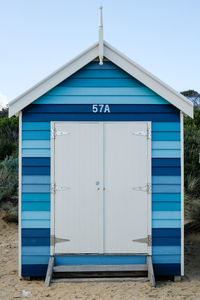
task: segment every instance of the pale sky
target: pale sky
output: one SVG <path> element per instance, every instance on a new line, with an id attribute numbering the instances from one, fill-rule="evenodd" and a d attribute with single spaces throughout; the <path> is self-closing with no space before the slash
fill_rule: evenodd
<path id="1" fill-rule="evenodd" d="M 0 0 L 0 104 L 2 105 L 16 97 L 97 41 L 98 37 L 98 7 L 103 4 L 104 39 L 119 50 L 178 91 L 193 89 L 200 92 L 200 0 L 81 0 Z"/>

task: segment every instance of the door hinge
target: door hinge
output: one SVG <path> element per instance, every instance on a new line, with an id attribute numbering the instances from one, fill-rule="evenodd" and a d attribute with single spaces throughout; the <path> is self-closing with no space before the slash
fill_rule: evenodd
<path id="1" fill-rule="evenodd" d="M 70 242 L 70 239 L 58 238 L 53 235 L 51 235 L 50 241 L 50 245 L 53 246 L 57 243 Z"/>
<path id="2" fill-rule="evenodd" d="M 132 187 L 132 190 L 145 192 L 150 193 L 151 193 L 151 184 L 148 183 L 147 185 L 140 187 Z"/>
<path id="3" fill-rule="evenodd" d="M 55 128 L 51 128 L 51 136 L 54 140 L 56 137 L 57 136 L 68 135 L 71 133 L 67 131 L 62 131 Z"/>
<path id="4" fill-rule="evenodd" d="M 56 193 L 58 191 L 65 191 L 70 190 L 70 187 L 64 186 L 59 186 L 55 184 L 51 184 L 51 193 Z"/>
<path id="5" fill-rule="evenodd" d="M 149 126 L 147 127 L 147 131 L 138 131 L 131 133 L 134 135 L 141 136 L 145 136 L 148 138 L 146 139 L 151 139 L 151 130 Z"/>
<path id="6" fill-rule="evenodd" d="M 145 243 L 149 246 L 152 246 L 152 237 L 153 236 L 149 235 L 145 238 L 142 238 L 133 240 L 131 241 L 141 243 Z"/>

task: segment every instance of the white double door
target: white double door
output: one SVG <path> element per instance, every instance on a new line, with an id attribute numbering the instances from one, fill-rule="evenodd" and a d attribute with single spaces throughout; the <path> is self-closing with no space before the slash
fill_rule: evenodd
<path id="1" fill-rule="evenodd" d="M 148 253 L 147 238 L 149 233 L 150 219 L 150 196 L 148 192 L 148 185 L 150 178 L 150 143 L 147 136 L 149 123 L 145 122 L 54 122 L 55 137 L 52 145 L 53 149 L 53 170 L 52 182 L 56 185 L 53 197 L 53 232 L 55 244 L 55 253 Z"/>

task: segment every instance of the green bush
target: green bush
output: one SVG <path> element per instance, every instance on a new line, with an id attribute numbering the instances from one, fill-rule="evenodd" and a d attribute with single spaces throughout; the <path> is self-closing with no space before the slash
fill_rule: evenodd
<path id="1" fill-rule="evenodd" d="M 10 200 L 8 201 L 16 202 L 17 196 L 18 176 L 18 162 L 17 158 L 10 157 L 6 157 L 1 163 L 0 161 L 0 202 L 6 201 Z"/>

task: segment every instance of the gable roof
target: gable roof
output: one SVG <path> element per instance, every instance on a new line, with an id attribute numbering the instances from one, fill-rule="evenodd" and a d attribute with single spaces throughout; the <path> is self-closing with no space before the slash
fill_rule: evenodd
<path id="1" fill-rule="evenodd" d="M 153 75 L 144 69 L 133 61 L 117 50 L 108 43 L 103 40 L 103 56 L 131 75 L 177 108 L 188 116 L 193 117 L 193 103 L 185 97 L 170 87 Z M 99 56 L 99 41 L 92 46 L 73 59 L 63 66 L 38 83 L 21 95 L 10 102 L 9 103 L 9 117 L 13 116 L 37 99 L 53 88 L 61 82 L 66 79 L 80 69 Z"/>

